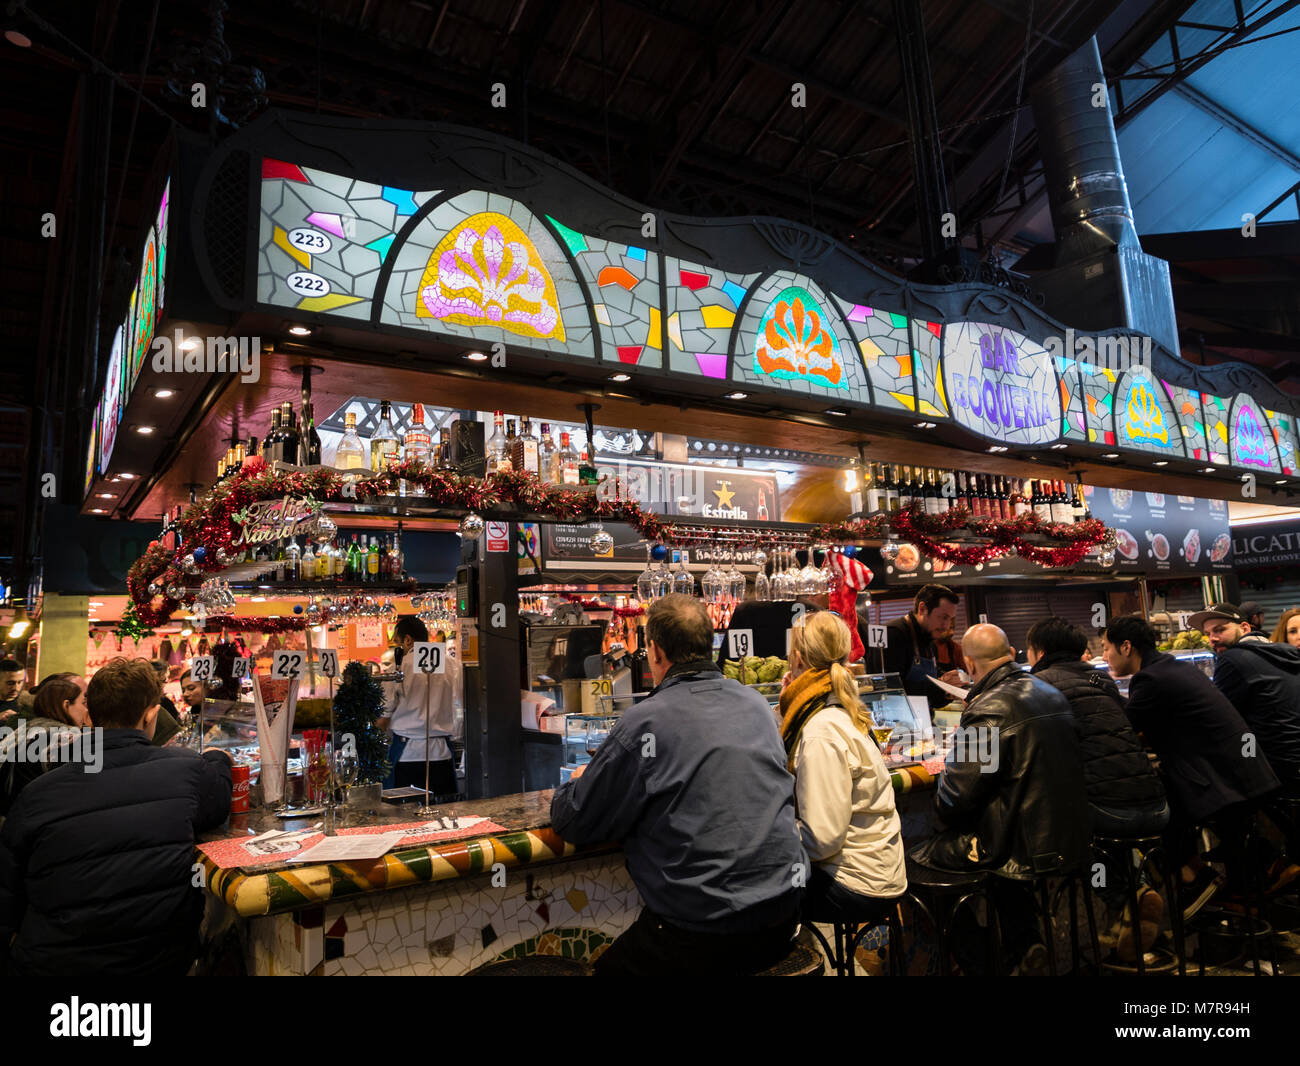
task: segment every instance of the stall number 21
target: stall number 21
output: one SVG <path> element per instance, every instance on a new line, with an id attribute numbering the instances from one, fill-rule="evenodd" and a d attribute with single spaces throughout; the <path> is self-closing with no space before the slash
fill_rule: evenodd
<path id="1" fill-rule="evenodd" d="M 446 644 L 441 642 L 415 642 L 413 652 L 417 669 L 421 672 L 428 674 L 432 673 L 439 674 L 445 673 L 446 663 Z"/>

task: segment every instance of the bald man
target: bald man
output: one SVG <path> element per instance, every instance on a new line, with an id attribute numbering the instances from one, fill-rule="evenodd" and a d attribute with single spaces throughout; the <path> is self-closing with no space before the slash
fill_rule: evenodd
<path id="1" fill-rule="evenodd" d="M 924 865 L 949 870 L 991 869 L 997 873 L 992 885 L 1003 933 L 1004 965 L 1028 974 L 1041 966 L 1045 957 L 1026 884 L 1035 875 L 1078 869 L 1088 863 L 1091 834 L 1076 722 L 1067 701 L 1056 689 L 1019 669 L 1004 631 L 987 623 L 968 628 L 961 643 L 974 682 L 936 792 L 936 812 L 945 829 L 911 850 L 911 858 Z M 965 973 L 983 970 L 983 944 L 972 928 L 953 945 Z"/>

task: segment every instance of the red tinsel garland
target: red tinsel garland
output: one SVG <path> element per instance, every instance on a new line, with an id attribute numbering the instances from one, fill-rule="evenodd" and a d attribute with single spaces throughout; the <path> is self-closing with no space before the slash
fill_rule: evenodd
<path id="1" fill-rule="evenodd" d="M 475 512 L 501 505 L 568 524 L 601 521 L 629 523 L 644 539 L 670 545 L 690 544 L 715 538 L 724 527 L 679 526 L 643 509 L 632 499 L 603 497 L 593 490 L 545 484 L 526 473 L 495 473 L 481 479 L 433 469 L 417 461 L 404 461 L 386 472 L 346 481 L 344 475 L 329 469 L 275 473 L 256 458 L 186 511 L 177 522 L 185 548 L 180 554 L 154 541 L 128 572 L 127 585 L 139 621 L 145 626 L 164 624 L 181 604 L 193 600 L 192 588 L 173 598 L 165 591 L 186 581 L 182 558 L 202 546 L 204 558 L 195 561 L 199 574 L 220 571 L 219 553 L 232 553 L 239 526 L 234 517 L 251 504 L 286 496 L 303 496 L 328 503 L 397 495 L 399 480 L 419 486 L 430 503 Z M 1071 566 L 1087 555 L 1105 537 L 1106 527 L 1095 519 L 1067 526 L 1041 523 L 1031 512 L 1008 522 L 973 516 L 963 506 L 935 516 L 913 508 L 814 527 L 803 537 L 805 546 L 879 538 L 889 531 L 905 538 L 927 555 L 962 564 L 984 562 L 1016 550 L 1024 557 L 1047 566 Z M 316 624 L 298 616 L 278 619 L 231 620 L 246 629 L 280 633 Z M 988 539 L 988 543 L 966 546 L 944 544 L 939 538 L 953 534 L 961 528 Z M 1053 539 L 1058 545 L 1038 545 L 1023 539 L 1030 532 Z M 150 583 L 163 591 L 150 595 Z"/>

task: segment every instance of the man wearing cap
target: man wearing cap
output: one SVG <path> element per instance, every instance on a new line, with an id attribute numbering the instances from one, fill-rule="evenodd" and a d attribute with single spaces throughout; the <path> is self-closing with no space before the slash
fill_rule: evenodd
<path id="1" fill-rule="evenodd" d="M 1264 609 L 1262 605 L 1252 600 L 1242 604 L 1238 610 L 1241 615 L 1250 626 L 1253 633 L 1261 634 L 1265 632 L 1264 620 Z"/>
<path id="2" fill-rule="evenodd" d="M 1259 746 L 1283 785 L 1283 796 L 1300 797 L 1300 650 L 1286 643 L 1273 643 L 1248 621 L 1247 611 L 1259 605 L 1249 603 L 1240 608 L 1221 602 L 1191 616 L 1189 624 L 1203 630 L 1217 656 L 1213 682 L 1236 708 L 1258 740 Z M 1290 824 L 1284 809 L 1265 804 L 1271 816 L 1279 823 L 1288 837 L 1288 849 L 1292 855 L 1300 854 L 1300 827 Z M 1292 879 L 1300 873 L 1299 868 L 1292 873 Z"/>

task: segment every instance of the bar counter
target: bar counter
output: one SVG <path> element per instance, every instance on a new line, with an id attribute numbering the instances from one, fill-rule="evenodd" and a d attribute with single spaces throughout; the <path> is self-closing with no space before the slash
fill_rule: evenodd
<path id="1" fill-rule="evenodd" d="M 500 828 L 454 840 L 414 844 L 366 862 L 289 863 L 282 860 L 224 870 L 202 850 L 197 853 L 210 895 L 204 934 L 210 941 L 237 936 L 245 970 L 257 975 L 459 975 L 496 960 L 537 953 L 591 960 L 631 924 L 642 905 L 616 845 L 578 848 L 563 841 L 549 826 L 551 789 L 436 806 L 445 819 L 485 818 Z M 933 777 L 922 765 L 911 765 L 891 770 L 906 840 L 927 834 Z M 241 837 L 250 839 L 270 829 L 305 830 L 326 816 L 280 820 L 266 809 L 232 816 L 227 825 L 200 838 L 201 845 Z M 414 804 L 354 803 L 333 824 L 336 830 L 375 828 L 423 821 Z"/>

